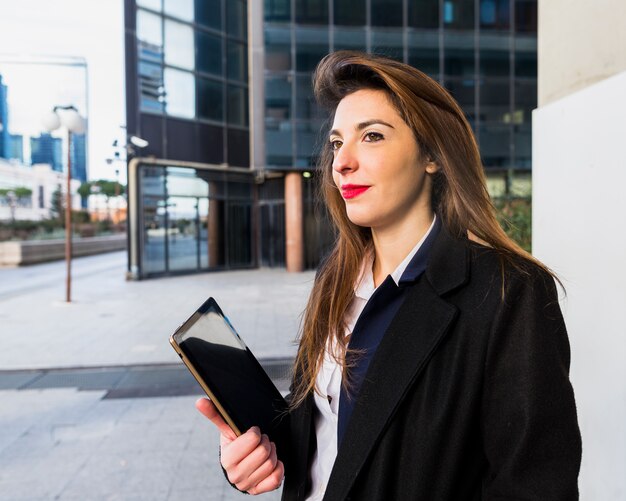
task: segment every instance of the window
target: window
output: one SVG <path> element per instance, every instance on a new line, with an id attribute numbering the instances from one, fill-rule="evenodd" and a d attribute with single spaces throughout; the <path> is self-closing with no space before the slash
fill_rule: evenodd
<path id="1" fill-rule="evenodd" d="M 474 0 L 444 0 L 443 7 L 443 20 L 446 28 L 457 29 L 474 29 Z"/>
<path id="2" fill-rule="evenodd" d="M 223 83 L 216 81 L 202 78 L 198 78 L 196 82 L 197 88 L 197 95 L 198 117 L 218 121 L 224 121 L 224 112 L 223 105 L 224 101 L 223 94 Z"/>
<path id="3" fill-rule="evenodd" d="M 328 16 L 328 0 L 295 0 L 295 6 L 296 22 L 303 24 L 328 24 L 329 21 Z"/>
<path id="4" fill-rule="evenodd" d="M 165 110 L 167 114 L 184 118 L 194 118 L 195 114 L 195 82 L 193 74 L 171 68 L 165 68 L 164 72 L 165 94 Z"/>
<path id="5" fill-rule="evenodd" d="M 228 123 L 233 125 L 248 126 L 248 116 L 247 95 L 247 89 L 242 87 L 228 85 Z"/>
<path id="6" fill-rule="evenodd" d="M 227 44 L 227 74 L 228 78 L 242 82 L 247 84 L 248 74 L 247 47 L 245 44 L 238 42 L 234 42 L 229 40 Z"/>
<path id="7" fill-rule="evenodd" d="M 412 27 L 418 28 L 435 29 L 439 27 L 439 4 L 438 0 L 412 0 L 408 2 L 408 25 Z"/>
<path id="8" fill-rule="evenodd" d="M 366 4 L 365 0 L 334 0 L 334 25 L 355 26 L 366 25 Z"/>
<path id="9" fill-rule="evenodd" d="M 137 38 L 141 41 L 160 48 L 163 44 L 162 19 L 160 16 L 142 10 L 138 10 L 136 24 L 137 22 Z"/>
<path id="10" fill-rule="evenodd" d="M 218 30 L 222 30 L 222 11 L 221 0 L 203 0 L 195 2 L 195 21 L 202 26 Z"/>
<path id="11" fill-rule="evenodd" d="M 265 21 L 288 22 L 291 20 L 291 0 L 264 0 L 264 13 Z"/>
<path id="12" fill-rule="evenodd" d="M 174 66 L 189 70 L 193 70 L 195 65 L 194 56 L 195 52 L 194 45 L 193 29 L 187 25 L 173 21 L 165 20 L 165 63 Z"/>
<path id="13" fill-rule="evenodd" d="M 510 0 L 480 0 L 480 25 L 482 30 L 509 30 L 510 26 Z"/>
<path id="14" fill-rule="evenodd" d="M 221 76 L 223 72 L 222 67 L 222 38 L 217 36 L 206 33 L 202 31 L 196 31 L 196 66 L 199 71 Z"/>
<path id="15" fill-rule="evenodd" d="M 402 26 L 402 0 L 371 0 L 371 22 L 372 26 Z"/>
<path id="16" fill-rule="evenodd" d="M 194 0 L 164 0 L 164 10 L 165 14 L 175 17 L 188 22 L 193 22 L 194 18 Z"/>

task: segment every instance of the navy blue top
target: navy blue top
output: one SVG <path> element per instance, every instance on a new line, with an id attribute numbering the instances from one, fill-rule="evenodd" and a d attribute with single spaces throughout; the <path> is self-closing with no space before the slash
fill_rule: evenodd
<path id="1" fill-rule="evenodd" d="M 405 269 L 397 285 L 389 274 L 381 285 L 376 289 L 366 304 L 355 325 L 348 346 L 349 351 L 346 356 L 348 367 L 347 373 L 350 383 L 350 394 L 342 383 L 341 387 L 338 415 L 338 447 L 341 442 L 350 419 L 355 401 L 370 363 L 386 331 L 402 304 L 408 290 L 407 285 L 413 284 L 421 275 L 425 271 L 429 254 L 433 244 L 441 228 L 440 217 L 437 217 L 433 228 Z M 350 352 L 358 349 L 356 354 Z"/>

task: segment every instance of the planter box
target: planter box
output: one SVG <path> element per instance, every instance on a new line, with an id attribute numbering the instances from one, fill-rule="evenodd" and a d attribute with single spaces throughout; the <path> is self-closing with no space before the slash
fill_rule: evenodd
<path id="1" fill-rule="evenodd" d="M 65 259 L 65 239 L 57 240 L 41 240 L 0 242 L 0 266 L 18 266 Z M 72 243 L 73 257 L 90 255 L 122 250 L 126 248 L 127 241 L 126 234 L 119 235 L 83 238 L 74 238 Z"/>

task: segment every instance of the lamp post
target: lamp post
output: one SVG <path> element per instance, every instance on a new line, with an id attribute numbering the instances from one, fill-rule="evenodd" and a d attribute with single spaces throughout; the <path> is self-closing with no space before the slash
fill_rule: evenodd
<path id="1" fill-rule="evenodd" d="M 71 199 L 71 156 L 72 134 L 80 134 L 84 133 L 86 124 L 84 119 L 73 105 L 66 106 L 55 106 L 52 111 L 43 117 L 42 122 L 43 126 L 46 131 L 51 132 L 59 128 L 63 125 L 67 130 L 68 145 L 67 156 L 66 197 L 65 222 L 65 232 L 66 284 L 66 302 L 71 302 L 71 271 L 72 249 L 72 238 L 71 215 L 72 206 Z"/>

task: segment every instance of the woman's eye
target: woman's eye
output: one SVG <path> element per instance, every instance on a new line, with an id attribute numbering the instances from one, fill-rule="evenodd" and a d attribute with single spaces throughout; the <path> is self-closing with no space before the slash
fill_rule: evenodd
<path id="1" fill-rule="evenodd" d="M 338 150 L 341 146 L 342 142 L 338 140 L 331 140 L 330 143 L 331 150 L 334 150 L 332 151 Z"/>
<path id="2" fill-rule="evenodd" d="M 382 134 L 377 132 L 369 132 L 365 134 L 365 136 L 366 140 L 370 142 L 376 142 L 381 140 L 384 138 Z"/>

